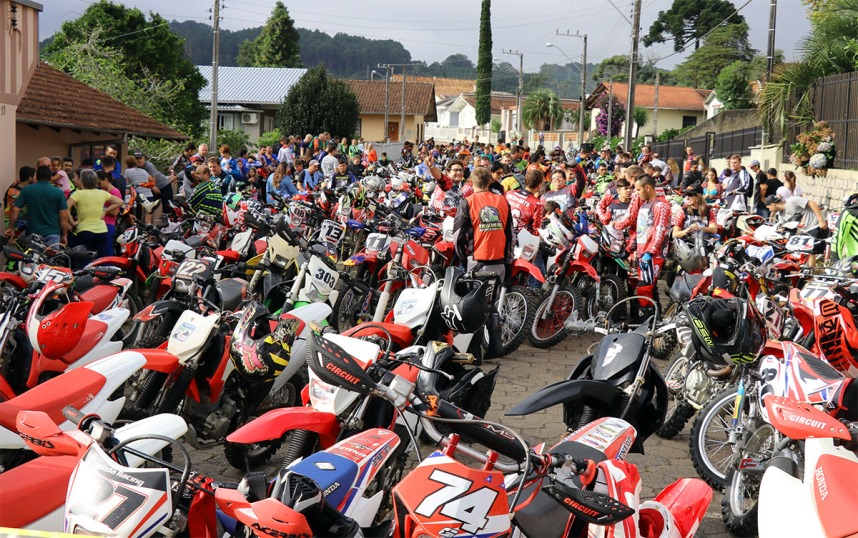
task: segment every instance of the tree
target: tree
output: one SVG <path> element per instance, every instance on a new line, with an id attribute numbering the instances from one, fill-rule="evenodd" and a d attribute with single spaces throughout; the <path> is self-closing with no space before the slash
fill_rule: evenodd
<path id="1" fill-rule="evenodd" d="M 562 104 L 556 94 L 552 91 L 548 89 L 540 89 L 528 96 L 522 107 L 522 120 L 525 128 L 532 128 L 542 130 L 547 129 L 551 129 L 553 125 L 560 122 L 563 117 L 563 109 Z"/>
<path id="2" fill-rule="evenodd" d="M 629 59 L 628 55 L 617 55 L 606 58 L 598 64 L 593 72 L 592 79 L 595 81 L 603 81 L 607 80 L 611 81 L 624 83 L 628 81 L 629 67 Z M 654 84 L 656 73 L 660 73 L 660 84 L 665 85 L 672 85 L 672 75 L 670 71 L 655 67 L 654 59 L 640 61 L 637 73 L 637 82 L 644 84 Z"/>
<path id="3" fill-rule="evenodd" d="M 753 95 L 751 91 L 750 80 L 750 67 L 747 63 L 740 61 L 736 61 L 724 68 L 718 76 L 715 88 L 718 99 L 724 104 L 724 108 L 728 110 L 733 109 L 740 109 L 751 108 L 753 105 Z"/>
<path id="4" fill-rule="evenodd" d="M 601 135 L 613 137 L 617 135 L 626 117 L 626 112 L 625 108 L 619 101 L 616 96 L 613 95 L 611 109 L 611 121 L 608 120 L 608 110 L 609 96 L 605 93 L 597 102 L 595 108 L 600 109 L 596 119 L 597 129 L 597 133 Z M 609 134 L 609 122 L 610 124 L 610 136 Z"/>
<path id="5" fill-rule="evenodd" d="M 858 0 L 824 0 L 811 18 L 811 33 L 801 41 L 802 58 L 800 62 L 780 65 L 774 72 L 771 80 L 766 83 L 759 97 L 761 120 L 770 124 L 783 135 L 791 124 L 812 122 L 812 87 L 815 80 L 820 77 L 858 70 L 858 4 Z"/>
<path id="6" fill-rule="evenodd" d="M 715 87 L 718 75 L 723 67 L 737 61 L 749 62 L 756 52 L 751 47 L 748 40 L 748 25 L 743 24 L 730 24 L 718 28 L 706 37 L 703 46 L 693 52 L 682 64 L 678 65 L 673 72 L 676 82 L 681 85 L 710 89 Z"/>
<path id="7" fill-rule="evenodd" d="M 70 63 L 70 47 L 90 43 L 101 49 L 108 48 L 118 51 L 121 58 L 119 66 L 123 75 L 147 91 L 153 80 L 158 84 L 171 84 L 176 92 L 168 102 L 162 101 L 153 116 L 192 136 L 201 133 L 203 120 L 208 114 L 198 97 L 200 90 L 206 85 L 206 81 L 193 64 L 183 57 L 184 41 L 171 31 L 166 20 L 154 13 L 149 13 L 149 19 L 138 9 L 112 3 L 106 0 L 97 3 L 90 5 L 81 17 L 65 22 L 44 51 L 45 57 L 55 59 L 64 56 Z M 98 42 L 91 42 L 91 34 L 98 28 Z"/>
<path id="8" fill-rule="evenodd" d="M 345 82 L 329 77 L 324 66 L 319 65 L 308 70 L 294 86 L 290 89 L 277 113 L 275 121 L 277 129 L 282 133 L 293 133 L 306 132 L 317 133 L 327 131 L 336 136 L 349 136 L 353 134 L 359 118 L 359 107 L 357 97 Z"/>
<path id="9" fill-rule="evenodd" d="M 642 107 L 634 107 L 633 112 L 633 120 L 636 125 L 635 133 L 635 137 L 637 137 L 640 131 L 640 128 L 646 125 L 649 119 L 648 114 L 646 109 Z"/>
<path id="10" fill-rule="evenodd" d="M 722 23 L 726 18 L 730 24 L 744 23 L 744 17 L 738 14 L 733 14 L 736 10 L 734 5 L 727 0 L 675 0 L 669 10 L 660 12 L 651 26 L 647 35 L 642 38 L 643 44 L 648 47 L 656 43 L 664 43 L 668 36 L 672 36 L 674 43 L 674 52 L 682 52 L 692 41 L 695 46 L 695 50 L 701 47 L 700 41 L 709 31 Z"/>
<path id="11" fill-rule="evenodd" d="M 492 72 L 492 32 L 491 27 L 490 0 L 482 0 L 482 6 L 480 22 L 479 47 L 475 99 L 476 123 L 483 126 L 491 120 L 491 94 Z"/>
<path id="12" fill-rule="evenodd" d="M 255 67 L 301 67 L 299 35 L 285 5 L 278 0 L 270 16 L 258 37 L 252 42 L 241 43 L 237 60 L 239 64 Z"/>

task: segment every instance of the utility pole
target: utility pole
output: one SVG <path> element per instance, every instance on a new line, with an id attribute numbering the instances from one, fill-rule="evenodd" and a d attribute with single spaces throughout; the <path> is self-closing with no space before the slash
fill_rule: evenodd
<path id="1" fill-rule="evenodd" d="M 385 69 L 385 104 L 384 129 L 384 137 L 385 143 L 389 143 L 389 104 L 390 75 L 391 69 L 392 69 L 389 65 L 378 64 L 377 67 Z"/>
<path id="2" fill-rule="evenodd" d="M 406 104 L 406 69 L 403 65 L 402 78 L 402 85 L 401 108 L 401 119 L 399 129 L 399 142 L 405 142 L 405 126 Z"/>
<path id="3" fill-rule="evenodd" d="M 609 84 L 609 91 L 608 114 L 608 124 L 607 128 L 608 140 L 608 144 L 610 144 L 613 136 L 612 129 L 613 121 L 612 123 L 613 95 L 613 81 L 611 80 Z"/>
<path id="4" fill-rule="evenodd" d="M 218 68 L 219 46 L 219 18 L 220 0 L 215 0 L 213 12 L 213 51 L 212 68 L 211 91 L 210 130 L 209 148 L 216 153 L 217 147 L 218 115 Z"/>
<path id="5" fill-rule="evenodd" d="M 659 90 L 660 72 L 656 70 L 655 86 L 654 91 L 654 101 L 653 124 L 653 136 L 656 140 L 658 136 L 657 128 L 658 116 Z"/>
<path id="6" fill-rule="evenodd" d="M 520 63 L 519 74 L 519 81 L 517 93 L 517 114 L 516 129 L 520 137 L 522 130 L 522 112 L 523 90 L 523 53 L 516 50 L 510 50 L 504 49 L 502 53 L 507 54 L 519 56 Z"/>
<path id="7" fill-rule="evenodd" d="M 579 31 L 572 35 L 567 29 L 566 33 L 562 34 L 557 29 L 556 36 L 577 37 L 583 40 L 583 49 L 580 75 L 581 73 L 581 88 L 579 113 L 578 144 L 580 148 L 583 143 L 585 112 L 586 88 L 587 66 L 587 44 L 588 38 L 587 34 L 581 35 Z"/>
<path id="8" fill-rule="evenodd" d="M 770 0 L 770 14 L 767 49 L 767 64 L 765 85 L 770 81 L 774 66 L 775 46 L 776 21 L 777 7 L 777 0 Z M 765 118 L 762 125 L 761 142 L 763 146 L 767 145 L 771 136 L 772 127 L 770 118 Z"/>
<path id="9" fill-rule="evenodd" d="M 635 90 L 637 72 L 641 9 L 641 0 L 635 0 L 632 27 L 632 42 L 631 44 L 629 82 L 627 99 L 624 141 L 624 147 L 630 151 L 632 144 L 632 137 L 631 124 L 633 117 Z"/>

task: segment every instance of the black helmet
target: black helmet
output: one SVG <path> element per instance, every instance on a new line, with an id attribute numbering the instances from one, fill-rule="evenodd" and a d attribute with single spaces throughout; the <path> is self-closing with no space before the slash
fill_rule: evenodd
<path id="1" fill-rule="evenodd" d="M 280 374 L 289 363 L 293 344 L 302 324 L 301 320 L 288 314 L 283 314 L 278 318 L 270 314 L 267 308 L 259 302 L 252 302 L 245 308 L 241 318 L 236 326 L 230 346 L 230 357 L 236 369 L 244 376 L 261 380 L 272 380 Z"/>
<path id="2" fill-rule="evenodd" d="M 490 313 L 489 282 L 465 277 L 465 273 L 462 269 L 455 267 L 447 267 L 445 274 L 440 299 L 441 317 L 449 328 L 460 333 L 473 333 L 483 327 Z"/>
<path id="3" fill-rule="evenodd" d="M 699 296 L 688 303 L 684 308 L 692 327 L 692 339 L 695 350 L 703 359 L 715 365 L 723 366 L 731 363 L 744 364 L 755 361 L 763 351 L 767 338 L 767 325 L 752 303 L 746 300 L 734 297 L 727 298 Z"/>

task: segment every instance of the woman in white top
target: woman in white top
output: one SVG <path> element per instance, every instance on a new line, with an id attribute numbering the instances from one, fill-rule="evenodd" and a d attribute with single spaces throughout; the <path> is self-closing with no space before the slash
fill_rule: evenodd
<path id="1" fill-rule="evenodd" d="M 796 185 L 797 178 L 792 171 L 784 171 L 784 186 L 777 189 L 776 193 L 779 198 L 784 201 L 789 198 L 795 196 L 802 197 L 803 193 L 802 189 Z"/>

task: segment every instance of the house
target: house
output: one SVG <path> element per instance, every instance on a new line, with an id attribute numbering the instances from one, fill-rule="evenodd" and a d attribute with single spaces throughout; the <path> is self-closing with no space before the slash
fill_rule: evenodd
<path id="1" fill-rule="evenodd" d="M 425 122 L 435 122 L 437 118 L 436 100 L 434 84 L 425 82 L 413 82 L 408 76 L 405 83 L 405 107 L 403 111 L 403 84 L 399 82 L 389 82 L 389 88 L 385 80 L 347 80 L 343 81 L 356 93 L 360 110 L 360 118 L 355 134 L 369 141 L 382 142 L 386 137 L 391 141 L 401 142 L 407 140 L 423 140 L 425 135 Z M 385 110 L 389 118 L 385 127 Z"/>
<path id="2" fill-rule="evenodd" d="M 218 70 L 218 129 L 246 131 L 251 143 L 255 143 L 261 134 L 274 130 L 276 113 L 285 97 L 293 85 L 306 73 L 307 69 L 290 68 L 226 67 L 220 66 Z M 199 99 L 211 109 L 211 89 L 212 66 L 196 66 L 209 83 L 199 92 Z"/>
<path id="3" fill-rule="evenodd" d="M 42 62 L 35 69 L 17 111 L 15 130 L 17 145 L 15 161 L 18 165 L 33 164 L 42 156 L 70 156 L 77 165 L 85 158 L 93 159 L 101 156 L 108 144 L 116 144 L 120 149 L 120 158 L 127 156 L 126 145 L 129 137 L 175 140 L 187 140 L 187 136 Z M 3 177 L 18 177 L 17 173 Z"/>
<path id="4" fill-rule="evenodd" d="M 436 101 L 441 101 L 450 97 L 454 97 L 462 93 L 474 92 L 476 87 L 476 80 L 425 76 L 415 76 L 407 75 L 407 82 L 418 82 L 435 84 Z M 398 82 L 402 80 L 402 75 L 391 75 L 391 82 Z"/>
<path id="5" fill-rule="evenodd" d="M 655 125 L 656 89 L 655 85 L 636 84 L 634 106 L 646 109 L 648 122 L 640 127 L 633 123 L 633 134 L 643 135 L 644 134 L 656 136 L 668 129 L 679 129 L 696 125 L 705 119 L 705 111 L 704 102 L 712 91 L 685 87 L 659 85 L 658 90 L 657 115 L 657 126 Z M 624 107 L 628 93 L 628 83 L 602 81 L 584 103 L 588 109 L 596 108 L 596 102 L 604 95 L 613 94 Z M 598 112 L 592 113 L 590 130 L 595 130 Z M 626 124 L 624 123 L 620 131 L 620 136 L 624 136 Z"/>
<path id="6" fill-rule="evenodd" d="M 715 91 L 712 91 L 706 98 L 704 102 L 705 116 L 707 120 L 712 118 L 723 110 L 723 103 L 718 99 Z"/>

